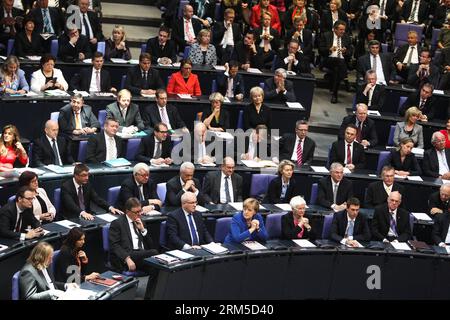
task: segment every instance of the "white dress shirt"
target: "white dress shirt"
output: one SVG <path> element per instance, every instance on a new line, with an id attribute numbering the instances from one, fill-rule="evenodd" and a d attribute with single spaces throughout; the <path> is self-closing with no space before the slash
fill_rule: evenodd
<path id="1" fill-rule="evenodd" d="M 89 92 L 101 92 L 101 70 L 96 70 L 95 68 L 92 68 L 91 82 L 90 83 Z M 98 87 L 97 85 L 97 71 L 99 72 L 99 78 Z"/>
<path id="2" fill-rule="evenodd" d="M 220 203 L 227 203 L 226 199 L 225 186 L 225 179 L 226 175 L 222 172 L 221 174 L 220 187 Z M 229 176 L 228 180 L 227 178 L 229 192 L 231 201 L 229 202 L 234 202 L 234 196 L 232 183 L 231 178 L 231 176 Z"/>
<path id="3" fill-rule="evenodd" d="M 383 68 L 380 56 L 378 55 L 376 55 L 376 67 L 377 83 L 379 83 L 384 85 L 388 84 L 386 82 L 385 76 L 384 78 Z M 374 61 L 374 55 L 371 54 L 370 57 L 371 65 L 373 69 Z"/>
<path id="4" fill-rule="evenodd" d="M 450 171 L 449 168 L 446 157 L 445 153 L 445 149 L 444 149 L 440 151 L 436 150 L 438 160 L 439 168 L 439 175 L 442 175 Z"/>
<path id="5" fill-rule="evenodd" d="M 192 37 L 192 39 L 195 39 L 196 37 L 195 33 L 193 28 L 192 19 L 189 20 L 188 25 L 188 31 L 186 29 L 186 21 L 188 21 L 184 18 L 183 19 L 184 40 L 186 41 L 189 41 L 188 33 L 189 32 Z"/>
<path id="6" fill-rule="evenodd" d="M 295 162 L 297 161 L 297 152 L 298 144 L 301 143 L 302 152 L 303 154 L 304 148 L 304 140 L 303 138 L 300 142 L 300 137 L 299 139 L 297 135 L 296 139 L 295 146 L 294 144 L 293 152 L 290 159 Z"/>
<path id="7" fill-rule="evenodd" d="M 226 30 L 224 33 L 223 39 L 222 40 L 220 44 L 223 47 L 221 48 L 225 48 L 228 46 L 234 46 L 233 31 L 232 25 L 231 24 L 229 28 L 227 28 L 227 24 L 226 21 L 223 22 Z"/>
<path id="8" fill-rule="evenodd" d="M 404 64 L 407 64 L 409 55 L 412 49 L 413 51 L 411 58 L 411 64 L 417 64 L 419 63 L 418 52 L 417 44 L 413 46 L 411 46 L 409 47 L 407 52 L 403 61 Z M 414 47 L 414 49 L 411 48 Z"/>

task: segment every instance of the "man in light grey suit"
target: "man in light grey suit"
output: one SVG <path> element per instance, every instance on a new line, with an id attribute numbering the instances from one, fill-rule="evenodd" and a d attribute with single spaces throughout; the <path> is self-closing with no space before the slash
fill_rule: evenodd
<path id="1" fill-rule="evenodd" d="M 132 134 L 144 129 L 144 125 L 139 111 L 139 107 L 135 104 L 131 103 L 131 93 L 126 89 L 122 89 L 117 96 L 117 101 L 106 106 L 107 117 L 116 119 L 119 124 L 119 132 L 122 132 Z"/>
<path id="2" fill-rule="evenodd" d="M 242 202 L 242 186 L 243 178 L 234 172 L 235 164 L 234 160 L 230 157 L 225 157 L 220 172 L 215 171 L 213 172 L 208 172 L 205 178 L 204 185 L 204 195 L 207 202 L 215 204 L 233 202 Z"/>

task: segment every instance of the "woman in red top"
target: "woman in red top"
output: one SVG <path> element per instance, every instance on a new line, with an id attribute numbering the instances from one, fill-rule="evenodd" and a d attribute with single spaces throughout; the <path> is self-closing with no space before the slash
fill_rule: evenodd
<path id="1" fill-rule="evenodd" d="M 440 130 L 440 131 L 445 137 L 445 148 L 450 149 L 450 119 L 448 119 L 446 125 L 446 129 Z"/>
<path id="2" fill-rule="evenodd" d="M 192 64 L 191 60 L 187 59 L 183 59 L 180 63 L 180 71 L 173 74 L 172 75 L 168 83 L 167 90 L 167 94 L 189 94 L 193 96 L 199 96 L 202 94 L 199 82 L 197 75 L 191 73 L 192 69 Z"/>
<path id="3" fill-rule="evenodd" d="M 281 33 L 281 24 L 277 9 L 274 5 L 270 5 L 270 0 L 260 0 L 258 5 L 253 6 L 250 20 L 250 24 L 253 29 L 259 28 L 261 25 L 261 19 L 263 11 L 269 11 L 271 15 L 272 18 L 271 23 L 271 27 L 276 30 L 277 30 L 280 35 Z"/>
<path id="4" fill-rule="evenodd" d="M 2 131 L 2 135 L 0 141 L 0 172 L 12 170 L 17 159 L 22 165 L 26 165 L 28 161 L 28 157 L 26 152 L 23 146 L 20 141 L 20 137 L 17 128 L 13 125 L 6 125 Z"/>

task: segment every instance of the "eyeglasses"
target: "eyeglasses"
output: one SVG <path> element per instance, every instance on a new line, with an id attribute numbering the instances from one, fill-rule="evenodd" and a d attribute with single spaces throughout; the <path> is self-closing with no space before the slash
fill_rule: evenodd
<path id="1" fill-rule="evenodd" d="M 138 215 L 142 213 L 142 209 L 141 209 L 138 211 L 128 210 L 132 213 Z"/>
<path id="2" fill-rule="evenodd" d="M 22 197 L 25 199 L 29 201 L 32 201 L 36 198 L 34 197 Z"/>

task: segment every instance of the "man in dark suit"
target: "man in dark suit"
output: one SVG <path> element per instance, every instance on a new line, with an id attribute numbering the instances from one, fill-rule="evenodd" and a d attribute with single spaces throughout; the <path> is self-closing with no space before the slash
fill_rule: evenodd
<path id="1" fill-rule="evenodd" d="M 393 241 L 404 242 L 412 238 L 410 222 L 409 216 L 409 212 L 399 207 L 402 201 L 402 195 L 397 191 L 392 191 L 389 196 L 386 203 L 380 205 L 375 208 L 374 214 L 371 225 L 372 236 L 372 240 L 376 241 L 391 242 Z"/>
<path id="2" fill-rule="evenodd" d="M 412 86 L 418 89 L 426 83 L 431 83 L 434 87 L 438 87 L 440 79 L 440 71 L 437 65 L 431 63 L 431 52 L 427 49 L 423 49 L 419 57 L 419 64 L 411 65 L 408 75 L 407 83 Z"/>
<path id="3" fill-rule="evenodd" d="M 93 134 L 100 131 L 100 124 L 96 117 L 93 113 L 91 107 L 87 105 L 84 105 L 84 100 L 81 94 L 77 93 L 71 97 L 71 102 L 60 109 L 58 120 L 59 127 L 62 133 L 67 136 L 76 135 L 80 135 Z"/>
<path id="4" fill-rule="evenodd" d="M 392 67 L 392 57 L 387 53 L 380 53 L 380 42 L 377 40 L 372 40 L 368 42 L 369 53 L 362 56 L 358 59 L 357 66 L 357 82 L 362 83 L 365 77 L 368 70 L 375 70 L 377 78 L 377 82 L 384 85 L 388 85 L 390 81 L 394 79 L 395 71 Z"/>
<path id="5" fill-rule="evenodd" d="M 447 209 L 443 212 L 441 212 L 434 217 L 434 222 L 432 232 L 432 239 L 435 244 L 441 247 L 447 247 L 450 243 L 449 227 L 450 223 L 450 213 L 448 210 L 448 204 Z M 448 183 L 446 188 L 450 188 L 449 187 Z"/>
<path id="6" fill-rule="evenodd" d="M 376 130 L 375 122 L 367 117 L 368 110 L 366 105 L 360 102 L 356 107 L 355 115 L 349 115 L 344 118 L 339 129 L 338 140 L 344 140 L 345 132 L 349 124 L 354 124 L 357 128 L 357 132 L 355 140 L 365 147 L 373 147 L 377 145 L 378 141 Z"/>
<path id="7" fill-rule="evenodd" d="M 441 186 L 439 191 L 431 194 L 428 201 L 429 212 L 431 216 L 437 215 L 444 213 L 450 213 L 450 183 L 446 183 Z"/>
<path id="8" fill-rule="evenodd" d="M 285 41 L 285 46 L 289 46 L 289 44 L 293 39 L 299 42 L 300 48 L 300 52 L 306 57 L 307 57 L 309 62 L 313 62 L 314 55 L 313 50 L 313 45 L 314 47 L 313 41 L 312 32 L 309 28 L 304 28 L 305 22 L 304 17 L 296 17 L 294 20 L 294 27 L 286 32 Z M 290 16 L 287 20 L 291 20 Z"/>
<path id="9" fill-rule="evenodd" d="M 111 206 L 103 199 L 97 195 L 95 189 L 89 182 L 89 168 L 84 164 L 77 164 L 74 169 L 73 179 L 68 180 L 63 183 L 61 187 L 61 212 L 64 216 L 65 219 L 80 218 L 87 220 L 94 220 L 94 214 L 92 210 L 91 201 L 101 208 L 114 214 L 121 214 L 122 212 L 111 205 Z"/>
<path id="10" fill-rule="evenodd" d="M 230 61 L 235 45 L 242 39 L 242 33 L 240 27 L 238 23 L 234 23 L 235 15 L 235 11 L 231 8 L 227 8 L 224 12 L 224 17 L 223 21 L 217 21 L 213 24 L 212 31 L 212 43 L 215 45 L 218 58 L 222 65 L 223 64 Z"/>
<path id="11" fill-rule="evenodd" d="M 180 167 L 180 174 L 172 178 L 167 182 L 166 187 L 166 195 L 165 204 L 166 206 L 179 207 L 181 204 L 181 198 L 183 194 L 187 192 L 191 192 L 195 194 L 198 202 L 201 206 L 205 204 L 206 200 L 201 189 L 200 181 L 196 178 L 194 178 L 194 174 L 195 168 L 192 162 L 184 162 Z"/>
<path id="12" fill-rule="evenodd" d="M 344 140 L 339 140 L 333 143 L 331 148 L 330 155 L 330 163 L 338 162 L 342 164 L 347 168 L 352 171 L 356 169 L 361 169 L 366 167 L 366 161 L 364 149 L 362 145 L 355 141 L 357 135 L 358 129 L 354 124 L 350 123 L 346 127 L 344 135 Z"/>
<path id="13" fill-rule="evenodd" d="M 279 32 L 275 29 L 271 28 L 271 15 L 264 13 L 261 18 L 261 26 L 254 29 L 256 46 L 263 48 L 267 42 L 271 50 L 277 51 L 280 46 L 280 36 Z"/>
<path id="14" fill-rule="evenodd" d="M 117 95 L 117 101 L 110 104 L 106 106 L 107 117 L 116 119 L 119 124 L 119 132 L 129 134 L 133 134 L 137 132 L 145 129 L 144 122 L 143 123 L 140 113 L 138 104 L 131 103 L 131 93 L 126 89 L 122 89 Z"/>
<path id="15" fill-rule="evenodd" d="M 155 94 L 156 100 L 156 104 L 152 104 L 145 107 L 144 112 L 142 115 L 145 126 L 152 128 L 157 124 L 162 122 L 167 126 L 168 130 L 182 129 L 183 132 L 190 132 L 187 128 L 176 107 L 172 105 L 167 104 L 167 93 L 165 89 L 158 89 Z"/>
<path id="16" fill-rule="evenodd" d="M 176 62 L 176 45 L 174 41 L 169 38 L 170 34 L 170 30 L 165 26 L 161 26 L 159 30 L 158 36 L 153 38 L 148 39 L 146 46 L 146 52 L 150 54 L 152 58 L 152 63 L 155 64 L 169 65 Z"/>
<path id="17" fill-rule="evenodd" d="M 43 231 L 40 227 L 40 222 L 35 217 L 32 210 L 32 202 L 35 197 L 35 192 L 27 186 L 22 186 L 17 190 L 15 201 L 8 201 L 8 203 L 0 209 L 0 238 L 9 238 L 22 241 L 39 237 L 43 235 Z"/>
<path id="18" fill-rule="evenodd" d="M 347 204 L 346 201 L 353 196 L 353 186 L 351 181 L 343 176 L 343 166 L 339 163 L 332 163 L 330 167 L 330 177 L 323 177 L 318 183 L 318 190 L 317 203 L 321 206 L 332 209 L 336 212 L 344 210 Z"/>
<path id="19" fill-rule="evenodd" d="M 394 180 L 395 173 L 395 169 L 390 166 L 385 166 L 382 168 L 381 177 L 382 181 L 377 181 L 370 184 L 367 189 L 365 201 L 365 205 L 368 207 L 375 207 L 382 204 L 385 204 L 387 200 L 389 194 L 394 191 L 398 191 L 401 195 L 405 196 L 404 187 L 400 184 Z"/>
<path id="20" fill-rule="evenodd" d="M 234 48 L 233 59 L 238 61 L 240 68 L 246 71 L 249 68 L 263 68 L 265 60 L 264 49 L 256 46 L 255 41 L 255 35 L 253 31 L 248 31 L 245 36 L 243 40 L 237 43 Z"/>
<path id="21" fill-rule="evenodd" d="M 87 37 L 83 35 L 80 35 L 78 29 L 74 28 L 72 29 L 68 29 L 66 33 L 60 36 L 59 41 L 59 48 L 58 57 L 62 60 L 66 62 L 77 62 L 85 60 L 83 59 L 88 59 L 92 57 L 92 50 Z"/>
<path id="22" fill-rule="evenodd" d="M 298 120 L 296 123 L 295 134 L 287 133 L 283 135 L 279 142 L 280 148 L 280 160 L 290 160 L 297 164 L 300 168 L 303 165 L 310 165 L 313 160 L 316 144 L 311 138 L 307 137 L 308 129 L 308 122 L 305 120 Z"/>
<path id="23" fill-rule="evenodd" d="M 437 131 L 433 133 L 431 141 L 433 148 L 427 150 L 424 154 L 423 162 L 422 166 L 424 175 L 429 177 L 440 178 L 448 180 L 450 179 L 450 149 L 445 149 L 445 144 L 446 140 L 444 135 L 441 132 Z"/>
<path id="24" fill-rule="evenodd" d="M 149 274 L 145 296 L 146 300 L 152 298 L 154 290 L 156 286 L 156 279 L 159 272 L 143 261 L 146 259 L 159 253 L 155 248 L 149 231 L 145 227 L 141 219 L 141 215 L 143 214 L 141 204 L 138 199 L 133 197 L 128 199 L 125 203 L 125 215 L 122 215 L 111 223 L 109 232 L 110 252 L 110 261 L 113 268 L 118 272 L 129 271 L 133 272 L 137 270 Z"/>
<path id="25" fill-rule="evenodd" d="M 446 47 L 441 50 L 440 66 L 441 68 L 441 77 L 439 87 L 440 90 L 449 90 L 450 88 L 450 48 Z"/>
<path id="26" fill-rule="evenodd" d="M 55 8 L 48 7 L 48 0 L 39 0 L 37 2 L 38 6 L 32 9 L 29 13 L 33 18 L 35 22 L 35 28 L 34 30 L 41 34 L 44 33 L 53 34 L 55 39 L 62 33 L 63 27 L 64 22 L 61 15 L 59 9 Z M 44 23 L 44 16 L 50 17 L 47 27 Z"/>
<path id="27" fill-rule="evenodd" d="M 8 39 L 14 39 L 16 35 L 17 31 L 23 26 L 17 22 L 20 20 L 15 18 L 19 17 L 23 17 L 24 12 L 21 10 L 14 7 L 13 8 L 14 0 L 3 0 L 0 9 L 0 43 L 7 47 Z"/>
<path id="28" fill-rule="evenodd" d="M 95 52 L 92 60 L 93 68 L 83 68 L 79 74 L 75 74 L 71 81 L 71 87 L 78 90 L 89 92 L 111 92 L 116 93 L 117 89 L 112 86 L 111 81 L 111 77 L 109 71 L 103 68 L 104 60 L 102 52 Z"/>
<path id="29" fill-rule="evenodd" d="M 52 120 L 48 120 L 45 125 L 45 134 L 33 142 L 33 166 L 38 167 L 51 164 L 59 165 L 70 164 L 74 163 L 71 153 L 70 143 L 65 139 L 59 136 L 58 135 L 59 127 L 57 122 Z"/>
<path id="30" fill-rule="evenodd" d="M 102 26 L 98 17 L 97 13 L 89 9 L 89 0 L 78 0 L 78 4 L 80 12 L 81 24 L 80 23 L 81 28 L 79 30 L 80 34 L 86 36 L 90 44 L 93 51 L 96 50 L 97 44 L 100 40 L 101 42 L 104 38 L 102 31 Z"/>
<path id="31" fill-rule="evenodd" d="M 139 59 L 139 64 L 129 69 L 127 73 L 125 84 L 125 88 L 129 90 L 132 94 L 139 95 L 151 95 L 155 94 L 156 90 L 165 87 L 160 77 L 159 72 L 155 68 L 151 68 L 151 55 L 146 52 L 140 54 Z"/>
<path id="32" fill-rule="evenodd" d="M 275 68 L 282 68 L 288 71 L 292 71 L 298 74 L 311 74 L 310 61 L 306 55 L 299 51 L 299 44 L 298 40 L 292 39 L 288 44 L 288 48 L 283 50 L 279 51 L 277 55 L 277 59 L 275 63 Z"/>
<path id="33" fill-rule="evenodd" d="M 277 103 L 294 102 L 297 100 L 295 94 L 292 81 L 286 79 L 287 77 L 287 72 L 282 68 L 280 68 L 275 71 L 274 77 L 269 79 L 265 80 L 264 90 L 264 94 L 265 100 L 270 102 Z"/>
<path id="34" fill-rule="evenodd" d="M 398 47 L 393 56 L 393 62 L 396 68 L 396 73 L 404 79 L 408 79 L 408 75 L 411 65 L 419 63 L 419 59 L 420 53 L 422 49 L 420 46 L 418 37 L 417 32 L 409 30 L 407 40 L 408 43 Z"/>
<path id="35" fill-rule="evenodd" d="M 404 116 L 406 111 L 411 107 L 415 106 L 422 112 L 422 116 L 419 120 L 430 120 L 430 121 L 436 117 L 439 110 L 437 100 L 433 95 L 434 85 L 427 83 L 422 86 L 421 91 L 415 91 L 411 93 L 403 104 L 400 108 L 399 112 L 400 116 Z"/>
<path id="36" fill-rule="evenodd" d="M 332 94 L 331 99 L 331 103 L 337 103 L 337 99 L 338 89 L 341 81 L 347 77 L 347 63 L 350 59 L 352 55 L 352 47 L 351 40 L 348 34 L 346 34 L 346 22 L 339 20 L 334 23 L 333 30 L 323 33 L 320 40 L 319 51 L 324 61 L 323 65 L 331 70 L 330 81 L 329 87 Z"/>
<path id="37" fill-rule="evenodd" d="M 193 192 L 186 192 L 181 197 L 181 208 L 178 209 L 168 214 L 167 226 L 168 244 L 170 248 L 175 249 L 184 250 L 194 248 L 201 248 L 198 246 L 209 243 L 214 241 L 209 233 L 203 221 L 201 213 L 195 210 L 197 203 L 197 198 Z"/>
<path id="38" fill-rule="evenodd" d="M 358 199 L 353 197 L 348 199 L 346 209 L 336 213 L 334 215 L 331 227 L 330 237 L 337 242 L 352 247 L 359 247 L 358 242 L 365 241 L 370 241 L 371 235 L 368 223 L 365 217 L 359 214 L 360 204 Z"/>
<path id="39" fill-rule="evenodd" d="M 217 77 L 217 84 L 218 90 L 224 97 L 233 98 L 239 101 L 243 99 L 245 93 L 244 80 L 242 75 L 238 74 L 239 66 L 237 61 L 232 60 L 227 64 L 225 66 L 226 70 L 223 74 L 219 73 Z"/>
<path id="40" fill-rule="evenodd" d="M 215 204 L 233 202 L 242 202 L 242 184 L 243 180 L 241 176 L 234 172 L 235 166 L 234 160 L 230 157 L 225 157 L 221 166 L 221 171 L 214 171 L 208 172 L 205 178 L 203 186 L 204 195 L 207 202 Z"/>
<path id="41" fill-rule="evenodd" d="M 160 122 L 155 125 L 154 129 L 152 134 L 148 135 L 142 139 L 136 156 L 136 160 L 155 165 L 159 165 L 164 164 L 170 165 L 172 162 L 171 155 L 172 147 L 172 143 L 169 135 L 168 134 L 168 130 L 165 124 Z"/>
<path id="42" fill-rule="evenodd" d="M 400 17 L 401 23 L 410 23 L 417 24 L 425 26 L 427 22 L 428 16 L 428 9 L 429 3 L 424 0 L 406 0 L 403 5 L 400 13 Z"/>
<path id="43" fill-rule="evenodd" d="M 122 182 L 117 202 L 117 207 L 122 210 L 124 210 L 125 204 L 128 199 L 134 197 L 140 200 L 144 216 L 145 215 L 153 210 L 157 210 L 159 211 L 162 206 L 162 202 L 158 197 L 156 190 L 156 184 L 150 179 L 150 170 L 148 165 L 144 163 L 138 163 L 133 168 L 133 175 Z"/>
<path id="44" fill-rule="evenodd" d="M 202 28 L 201 23 L 196 19 L 192 19 L 194 12 L 192 5 L 186 4 L 183 10 L 183 17 L 175 20 L 172 30 L 172 37 L 176 43 L 178 47 L 178 52 L 183 52 L 185 47 L 191 45 L 196 42 L 196 37 L 198 33 Z M 186 30 L 186 26 L 188 26 L 188 30 Z"/>
<path id="45" fill-rule="evenodd" d="M 361 85 L 357 91 L 356 96 L 356 103 L 362 103 L 368 106 L 368 109 L 375 110 L 381 110 L 384 104 L 385 88 L 384 86 L 377 83 L 377 73 L 373 70 L 367 70 L 365 78 L 365 82 Z"/>
<path id="46" fill-rule="evenodd" d="M 113 160 L 119 158 L 123 156 L 122 151 L 123 147 L 122 146 L 123 142 L 121 138 L 116 135 L 119 127 L 118 121 L 112 118 L 108 118 L 105 120 L 103 133 L 100 133 L 89 138 L 87 145 L 86 162 L 89 163 L 101 163 L 108 160 Z"/>

